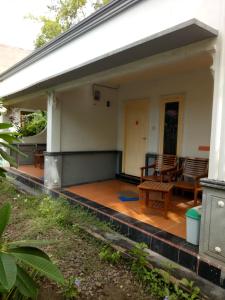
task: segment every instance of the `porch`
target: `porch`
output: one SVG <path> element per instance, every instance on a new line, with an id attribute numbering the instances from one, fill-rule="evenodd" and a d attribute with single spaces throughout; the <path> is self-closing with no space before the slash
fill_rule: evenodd
<path id="1" fill-rule="evenodd" d="M 211 45 L 201 41 L 198 45 L 190 45 L 180 49 L 171 50 L 165 59 L 177 57 L 171 61 L 164 61 L 164 54 L 160 54 L 160 59 L 156 62 L 152 57 L 108 72 L 106 76 L 97 74 L 91 81 L 64 88 L 41 99 L 46 108 L 47 102 L 48 122 L 44 172 L 32 166 L 32 160 L 27 160 L 26 165 L 20 162 L 19 171 L 43 181 L 47 187 L 61 189 L 67 191 L 128 216 L 137 221 L 153 226 L 156 232 L 164 231 L 185 240 L 186 231 L 185 214 L 187 209 L 193 206 L 192 198 L 173 195 L 167 220 L 159 209 L 145 208 L 142 200 L 131 202 L 120 202 L 118 195 L 121 191 L 137 191 L 136 185 L 129 184 L 114 179 L 125 175 L 135 180 L 139 180 L 141 167 L 153 163 L 156 153 L 168 153 L 177 155 L 181 161 L 188 156 L 208 158 L 210 141 L 213 85 L 213 79 L 210 69 L 212 58 L 207 47 Z M 171 117 L 172 126 L 167 127 L 166 116 Z M 37 102 L 35 98 L 30 100 L 30 105 Z M 25 145 L 29 150 L 32 145 Z M 32 149 L 30 156 L 34 155 Z M 20 101 L 20 106 L 25 105 Z"/>
<path id="2" fill-rule="evenodd" d="M 44 181 L 46 188 L 55 189 L 61 194 L 93 211 L 102 220 L 110 222 L 119 227 L 120 232 L 139 242 L 145 242 L 151 249 L 184 266 L 194 271 L 199 268 L 198 255 L 198 247 L 186 242 L 186 232 L 185 213 L 187 209 L 193 206 L 192 198 L 177 195 L 173 195 L 167 220 L 159 208 L 146 208 L 142 200 L 123 202 L 119 200 L 118 194 L 123 191 L 130 191 L 137 192 L 136 185 L 122 182 L 115 179 L 119 176 L 128 176 L 135 181 L 140 175 L 140 167 L 152 163 L 157 152 L 163 152 L 164 144 L 168 143 L 168 137 L 164 140 L 165 125 L 166 103 L 178 103 L 175 137 L 177 142 L 173 144 L 173 150 L 180 159 L 189 156 L 209 158 L 212 108 L 213 79 L 210 69 L 212 59 L 209 53 L 204 51 L 199 55 L 184 58 L 169 65 L 163 65 L 153 68 L 145 63 L 145 69 L 134 72 L 128 71 L 124 74 L 110 74 L 107 79 L 95 77 L 91 83 L 87 83 L 48 95 L 47 108 L 48 114 L 47 147 L 45 158 L 44 175 L 33 166 L 20 165 L 19 172 L 40 183 L 40 176 Z M 213 277 L 208 279 L 213 281 Z"/>
<path id="3" fill-rule="evenodd" d="M 185 195 L 185 199 L 175 196 L 171 202 L 171 207 L 167 221 L 159 209 L 145 209 L 143 201 L 139 200 L 135 202 L 121 202 L 118 198 L 118 193 L 128 189 L 136 192 L 136 185 L 127 183 L 118 180 L 114 180 L 74 186 L 59 190 L 46 188 L 41 181 L 33 176 L 36 174 L 25 173 L 18 169 L 10 168 L 7 173 L 17 181 L 32 188 L 36 191 L 40 191 L 56 197 L 64 197 L 72 204 L 80 206 L 92 213 L 99 219 L 113 225 L 115 229 L 124 235 L 137 242 L 144 242 L 151 250 L 156 252 L 181 265 L 218 284 L 218 269 L 213 266 L 206 264 L 209 271 L 206 275 L 202 268 L 205 267 L 205 262 L 200 260 L 198 253 L 198 247 L 189 243 L 184 239 L 185 225 L 184 213 L 186 208 L 191 204 L 190 198 Z"/>
<path id="4" fill-rule="evenodd" d="M 75 194 L 112 209 L 136 220 L 154 226 L 158 232 L 165 231 L 185 239 L 186 237 L 186 226 L 185 213 L 187 209 L 193 206 L 193 201 L 188 197 L 184 197 L 176 195 L 173 195 L 169 209 L 167 219 L 163 217 L 163 208 L 157 200 L 160 196 L 159 194 L 151 192 L 151 199 L 154 199 L 153 205 L 146 207 L 143 200 L 138 199 L 138 190 L 136 185 L 117 180 L 106 181 L 73 186 L 72 186 L 65 189 Z M 137 195 L 137 200 L 131 201 L 120 201 L 119 196 L 124 193 L 131 192 Z"/>
<path id="5" fill-rule="evenodd" d="M 125 182 L 124 180 L 112 179 L 113 180 L 108 180 L 83 184 L 73 185 L 65 188 L 62 190 L 70 192 L 75 195 L 83 198 L 122 214 L 133 219 L 132 223 L 139 222 L 151 225 L 155 228 L 155 232 L 166 232 L 179 237 L 185 240 L 186 238 L 186 219 L 185 214 L 187 210 L 193 206 L 193 197 L 192 193 L 181 194 L 176 191 L 173 193 L 168 212 L 167 218 L 164 217 L 163 212 L 163 204 L 157 201 L 161 196 L 159 193 L 153 192 L 150 195 L 151 199 L 156 200 L 147 208 L 143 199 L 139 199 L 137 184 Z M 44 170 L 33 165 L 21 165 L 16 169 L 12 168 L 12 170 L 16 170 L 20 173 L 26 175 L 32 179 L 43 183 L 44 175 Z M 133 193 L 136 199 L 132 201 L 121 201 L 119 198 L 121 194 L 125 194 L 127 193 Z"/>

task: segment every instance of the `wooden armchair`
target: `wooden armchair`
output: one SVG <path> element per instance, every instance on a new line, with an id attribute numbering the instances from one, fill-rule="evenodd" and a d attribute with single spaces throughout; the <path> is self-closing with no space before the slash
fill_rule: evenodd
<path id="1" fill-rule="evenodd" d="M 179 179 L 175 184 L 175 188 L 194 192 L 194 206 L 198 205 L 197 204 L 197 200 L 198 194 L 202 190 L 199 182 L 201 177 L 202 178 L 207 177 L 208 175 L 208 159 L 200 158 L 193 158 L 187 157 L 184 161 L 184 162 L 182 166 L 178 171 L 173 174 L 174 175 Z"/>
<path id="2" fill-rule="evenodd" d="M 36 150 L 34 153 L 34 165 L 36 169 L 39 165 L 40 169 L 42 169 L 44 168 L 44 155 L 43 150 Z"/>
<path id="3" fill-rule="evenodd" d="M 177 169 L 177 157 L 174 155 L 161 154 L 163 155 L 157 155 L 157 156 L 154 163 L 150 165 L 143 167 L 141 167 L 141 182 L 148 180 L 149 181 L 168 182 L 172 181 L 171 180 L 170 172 L 178 170 Z M 153 173 L 152 175 L 148 175 L 149 171 L 149 169 L 153 169 Z"/>

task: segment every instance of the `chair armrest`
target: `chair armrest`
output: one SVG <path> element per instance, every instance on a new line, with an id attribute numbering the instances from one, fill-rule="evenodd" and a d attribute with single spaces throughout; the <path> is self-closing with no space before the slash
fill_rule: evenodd
<path id="1" fill-rule="evenodd" d="M 143 178 L 144 174 L 144 170 L 150 169 L 151 168 L 155 168 L 156 163 L 155 165 L 155 163 L 150 165 L 142 167 L 141 168 L 141 178 Z"/>
<path id="2" fill-rule="evenodd" d="M 202 178 L 208 177 L 208 173 L 204 173 L 206 174 L 202 174 L 198 176 L 196 176 L 196 180 L 198 180 Z"/>
<path id="3" fill-rule="evenodd" d="M 154 168 L 155 166 L 155 164 L 151 164 L 153 165 L 149 165 L 147 166 L 141 167 L 141 170 L 146 170 L 150 168 Z"/>
<path id="4" fill-rule="evenodd" d="M 200 186 L 200 179 L 203 178 L 207 177 L 208 175 L 208 173 L 204 173 L 206 174 L 202 174 L 200 175 L 195 177 L 195 184 L 196 188 L 198 186 Z"/>
<path id="5" fill-rule="evenodd" d="M 170 171 L 170 175 L 173 176 L 178 176 L 182 174 L 183 170 L 183 168 L 181 168 L 177 170 L 175 169 L 174 171 Z"/>
<path id="6" fill-rule="evenodd" d="M 150 168 L 154 168 L 156 164 L 155 163 L 150 165 L 142 167 L 141 166 L 141 170 L 145 170 Z"/>
<path id="7" fill-rule="evenodd" d="M 177 170 L 177 166 L 173 166 L 173 168 L 171 165 L 171 167 L 164 170 L 161 170 L 160 173 L 163 174 L 171 173 L 173 171 L 177 171 L 176 168 Z"/>
<path id="8" fill-rule="evenodd" d="M 168 177 L 169 182 L 171 182 L 175 180 L 177 180 L 177 176 L 181 175 L 183 171 L 183 168 L 182 168 L 178 170 L 177 171 L 177 166 L 173 167 L 169 170 L 167 170 L 166 174 Z"/>

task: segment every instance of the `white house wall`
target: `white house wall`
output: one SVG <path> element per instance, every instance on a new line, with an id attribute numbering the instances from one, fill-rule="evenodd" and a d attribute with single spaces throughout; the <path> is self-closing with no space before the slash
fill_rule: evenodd
<path id="1" fill-rule="evenodd" d="M 123 135 L 124 131 L 123 105 L 126 100 L 137 99 L 149 99 L 150 103 L 149 122 L 149 139 L 148 152 L 158 153 L 159 149 L 159 136 L 160 114 L 160 100 L 162 96 L 169 95 L 185 95 L 184 110 L 182 148 L 180 155 L 183 156 L 187 156 L 208 157 L 209 153 L 205 152 L 199 151 L 199 146 L 210 146 L 212 99 L 213 85 L 212 75 L 209 70 L 202 70 L 170 77 L 170 78 L 159 79 L 152 81 L 134 82 L 123 85 L 119 91 L 120 109 L 119 116 L 118 143 L 118 150 L 123 150 L 124 144 L 124 139 Z"/>
<path id="2" fill-rule="evenodd" d="M 217 30 L 218 26 L 218 15 L 210 13 L 213 11 L 219 11 L 221 0 L 165 0 L 157 1 L 159 0 L 143 1 L 137 3 L 133 6 L 103 23 L 58 49 L 50 53 L 44 57 L 6 79 L 0 85 L 0 96 L 4 96 L 21 90 L 45 79 L 77 67 L 101 56 L 114 51 L 139 40 L 145 38 L 188 20 L 199 17 L 209 25 L 213 25 Z"/>
<path id="3" fill-rule="evenodd" d="M 102 96 L 100 101 L 93 101 L 92 86 L 89 85 L 57 96 L 62 101 L 61 112 L 61 151 L 79 151 L 112 150 L 116 150 L 117 142 L 117 98 L 116 96 L 117 92 L 113 90 L 101 89 L 101 94 Z M 106 101 L 110 101 L 110 107 L 106 107 Z"/>
<path id="4" fill-rule="evenodd" d="M 213 80 L 210 70 L 206 69 L 153 80 L 138 81 L 122 84 L 118 91 L 102 90 L 102 97 L 101 101 L 97 102 L 93 100 L 92 89 L 90 85 L 65 93 L 57 95 L 62 102 L 61 125 L 61 151 L 88 151 L 123 150 L 124 144 L 124 127 L 123 108 L 124 102 L 133 99 L 149 99 L 150 103 L 149 120 L 149 139 L 148 152 L 158 153 L 159 149 L 160 100 L 162 96 L 169 95 L 179 95 L 181 94 L 185 96 L 184 108 L 183 131 L 182 139 L 181 156 L 189 156 L 208 157 L 208 152 L 199 151 L 199 146 L 210 146 L 210 140 L 212 102 Z M 111 102 L 111 107 L 106 107 L 107 99 Z"/>

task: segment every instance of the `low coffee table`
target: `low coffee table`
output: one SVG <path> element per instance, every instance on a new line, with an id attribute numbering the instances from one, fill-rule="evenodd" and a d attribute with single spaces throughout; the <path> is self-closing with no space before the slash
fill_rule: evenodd
<path id="1" fill-rule="evenodd" d="M 156 200 L 162 202 L 164 202 L 164 217 L 167 218 L 168 209 L 171 198 L 172 190 L 175 184 L 171 183 L 156 182 L 150 181 L 145 181 L 139 185 L 138 186 L 140 193 L 140 197 L 141 199 L 143 194 L 144 196 L 146 208 L 149 204 L 149 201 L 157 201 L 153 199 L 151 199 L 149 198 L 149 194 L 151 191 L 158 192 L 162 193 L 162 199 Z"/>

